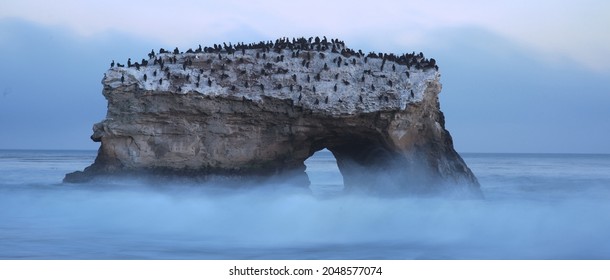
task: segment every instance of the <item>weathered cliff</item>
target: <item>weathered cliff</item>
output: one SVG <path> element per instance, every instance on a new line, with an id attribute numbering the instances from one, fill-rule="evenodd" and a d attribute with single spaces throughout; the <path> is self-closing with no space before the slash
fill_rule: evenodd
<path id="1" fill-rule="evenodd" d="M 95 162 L 83 171 L 66 175 L 65 182 L 83 181 L 99 175 L 146 173 L 196 176 L 202 178 L 212 175 L 232 176 L 259 176 L 284 175 L 308 185 L 304 161 L 317 151 L 327 147 L 336 157 L 347 190 L 427 192 L 442 189 L 479 191 L 477 180 L 453 147 L 451 136 L 444 126 L 444 118 L 439 106 L 438 95 L 441 91 L 440 74 L 434 60 L 425 59 L 421 53 L 398 56 L 383 54 L 365 54 L 348 49 L 339 41 L 314 41 L 301 39 L 296 41 L 281 40 L 271 43 L 204 48 L 193 51 L 150 53 L 149 59 L 122 67 L 111 67 L 102 79 L 104 97 L 109 101 L 106 119 L 94 125 L 93 141 L 102 142 Z"/>

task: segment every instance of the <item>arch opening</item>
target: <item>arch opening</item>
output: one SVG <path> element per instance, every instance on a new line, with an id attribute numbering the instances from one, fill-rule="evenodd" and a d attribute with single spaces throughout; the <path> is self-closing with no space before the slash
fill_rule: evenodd
<path id="1" fill-rule="evenodd" d="M 344 189 L 344 179 L 338 167 L 336 157 L 327 149 L 323 149 L 316 152 L 305 161 L 307 177 L 309 177 L 310 185 L 309 187 L 314 195 L 327 196 L 336 195 L 342 193 Z"/>
<path id="2" fill-rule="evenodd" d="M 400 188 L 398 185 L 403 183 L 402 177 L 405 175 L 402 168 L 405 165 L 400 163 L 400 155 L 390 149 L 386 143 L 380 142 L 379 138 L 375 139 L 375 134 L 356 135 L 347 133 L 327 136 L 311 143 L 311 155 L 305 162 L 307 175 L 310 181 L 310 189 L 317 194 L 335 194 L 354 191 L 377 192 L 385 192 Z"/>

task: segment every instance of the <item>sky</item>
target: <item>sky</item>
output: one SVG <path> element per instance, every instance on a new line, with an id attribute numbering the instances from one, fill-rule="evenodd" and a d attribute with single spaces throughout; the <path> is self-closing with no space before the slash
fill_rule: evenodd
<path id="1" fill-rule="evenodd" d="M 193 1 L 124 1 L 116 0 L 94 1 L 70 1 L 3 0 L 0 4 L 0 149 L 96 149 L 100 146 L 89 139 L 92 125 L 105 117 L 106 102 L 102 94 L 101 80 L 112 59 L 124 63 L 129 58 L 140 60 L 152 49 L 194 48 L 199 44 L 206 46 L 222 42 L 255 42 L 283 37 L 325 36 L 343 40 L 348 47 L 365 51 L 404 53 L 415 51 L 436 59 L 440 67 L 443 89 L 440 96 L 441 108 L 446 117 L 446 127 L 452 135 L 457 152 L 568 153 L 610 153 L 610 35 L 610 1 L 524 1 L 520 0 L 500 1 L 359 1 Z"/>

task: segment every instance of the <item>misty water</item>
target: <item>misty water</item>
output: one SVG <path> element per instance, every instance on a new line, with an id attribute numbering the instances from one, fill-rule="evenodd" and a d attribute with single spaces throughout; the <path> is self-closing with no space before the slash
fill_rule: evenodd
<path id="1" fill-rule="evenodd" d="M 468 154 L 462 155 L 480 181 L 486 199 L 480 200 L 437 197 L 373 197 L 362 195 L 341 195 L 342 181 L 332 154 L 327 151 L 320 151 L 306 162 L 312 183 L 311 193 L 273 188 L 229 189 L 185 183 L 155 183 L 136 179 L 92 182 L 87 184 L 60 184 L 64 174 L 88 166 L 95 157 L 95 151 L 0 151 L 0 259 L 610 259 L 610 155 Z"/>

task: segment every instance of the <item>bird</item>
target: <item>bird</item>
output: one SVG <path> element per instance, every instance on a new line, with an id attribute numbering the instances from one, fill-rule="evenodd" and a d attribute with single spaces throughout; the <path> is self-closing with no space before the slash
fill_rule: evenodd
<path id="1" fill-rule="evenodd" d="M 124 83 L 125 77 L 124 79 L 124 75 L 123 73 L 121 77 L 120 80 L 121 78 L 121 83 Z"/>
<path id="2" fill-rule="evenodd" d="M 334 86 L 334 90 L 336 93 L 337 89 L 337 84 L 335 84 Z"/>
<path id="3" fill-rule="evenodd" d="M 207 80 L 208 86 L 210 86 L 211 88 L 212 82 L 208 77 L 208 82 Z"/>
<path id="4" fill-rule="evenodd" d="M 328 104 L 328 96 L 326 96 L 325 99 L 325 103 Z"/>
<path id="5" fill-rule="evenodd" d="M 143 79 L 146 83 L 147 79 L 147 75 L 145 73 L 143 76 Z"/>
<path id="6" fill-rule="evenodd" d="M 111 63 L 111 68 L 115 66 L 115 62 L 113 59 Z"/>

